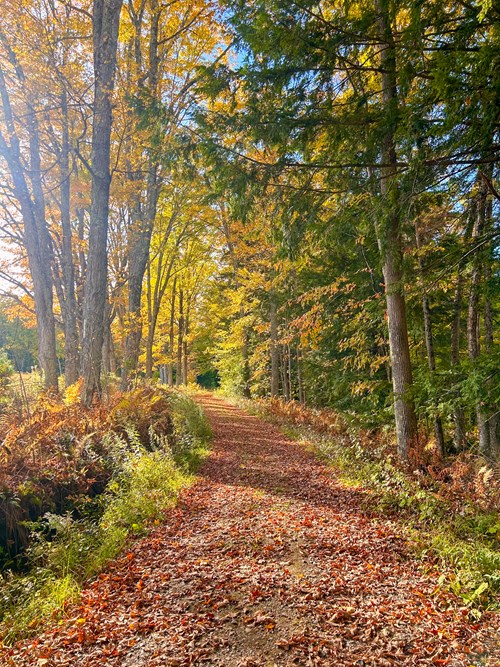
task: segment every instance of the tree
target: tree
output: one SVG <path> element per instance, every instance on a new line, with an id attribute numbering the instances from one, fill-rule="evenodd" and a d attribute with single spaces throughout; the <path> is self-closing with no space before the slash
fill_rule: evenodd
<path id="1" fill-rule="evenodd" d="M 494 36 L 495 9 L 478 17 L 478 10 L 472 6 L 429 3 L 411 8 L 395 0 L 381 0 L 373 4 L 355 2 L 320 6 L 310 2 L 288 3 L 281 0 L 260 0 L 250 3 L 229 3 L 228 18 L 240 54 L 233 67 L 213 66 L 205 90 L 212 94 L 213 106 L 199 111 L 205 153 L 217 171 L 227 174 L 241 208 L 254 209 L 259 198 L 274 187 L 285 193 L 274 217 L 275 237 L 282 253 L 304 258 L 296 264 L 315 263 L 322 290 L 310 291 L 321 303 L 311 303 L 305 286 L 311 277 L 299 270 L 298 295 L 288 299 L 285 311 L 296 311 L 292 324 L 312 339 L 315 347 L 302 362 L 303 371 L 316 358 L 312 387 L 322 380 L 322 399 L 347 404 L 349 391 L 351 405 L 372 386 L 382 406 L 386 397 L 384 371 L 392 383 L 398 448 L 401 459 L 407 461 L 418 436 L 414 398 L 421 416 L 432 412 L 436 425 L 442 424 L 447 401 L 436 395 L 449 362 L 449 350 L 441 347 L 449 309 L 443 288 L 432 323 L 428 295 L 418 293 L 419 313 L 412 308 L 409 322 L 406 299 L 409 287 L 413 306 L 416 286 L 421 291 L 440 280 L 438 271 L 421 281 L 414 278 L 421 272 L 413 237 L 415 209 L 424 208 L 429 191 L 444 208 L 460 210 L 471 189 L 475 172 L 494 163 L 499 151 L 490 138 L 497 136 L 498 108 L 491 57 L 496 51 Z M 483 254 L 476 271 L 477 314 L 484 305 L 484 344 L 494 356 L 491 307 L 484 294 L 483 274 L 487 274 L 491 291 L 491 272 Z M 369 303 L 367 294 L 380 297 L 380 266 L 387 309 L 386 332 L 378 302 Z M 339 277 L 339 267 L 316 259 L 330 255 L 355 258 Z M 335 252 L 320 246 L 334 236 L 347 246 Z M 330 310 L 330 323 L 324 315 L 341 284 L 343 294 L 334 297 L 345 305 Z M 286 346 L 281 380 L 286 386 L 291 357 Z M 466 252 L 466 266 L 478 254 L 465 248 L 457 236 L 454 249 Z M 450 236 L 444 224 L 435 231 L 436 245 Z M 430 368 L 431 386 L 422 382 L 422 361 Z M 457 408 L 468 388 L 465 379 L 459 381 Z M 341 377 L 325 377 L 332 364 L 340 364 Z M 488 418 L 495 412 L 492 403 L 483 401 L 480 407 Z M 369 356 L 369 380 L 357 376 Z M 483 362 L 475 355 L 476 377 L 482 377 Z M 436 429 L 436 447 L 442 449 L 445 434 Z M 427 354 L 422 357 L 418 333 L 427 342 Z M 379 266 L 370 244 L 376 241 L 380 258 Z M 356 311 L 357 331 L 347 320 Z M 474 241 L 482 248 L 484 242 L 480 233 Z M 413 369 L 417 368 L 418 386 L 413 383 Z M 391 364 L 386 365 L 388 341 Z M 376 239 L 366 226 L 372 223 Z M 425 404 L 430 392 L 432 408 Z M 441 272 L 446 263 L 438 257 Z M 350 360 L 357 349 L 358 361 Z"/>
<path id="2" fill-rule="evenodd" d="M 6 34 L 0 30 L 0 41 L 3 51 L 3 56 L 11 70 L 6 76 L 5 67 L 0 61 L 0 94 L 5 129 L 0 132 L 0 154 L 7 165 L 12 183 L 12 191 L 22 217 L 23 225 L 23 241 L 28 257 L 33 284 L 34 303 L 37 320 L 39 359 L 44 378 L 44 384 L 47 389 L 58 391 L 58 374 L 51 272 L 52 260 L 51 244 L 47 225 L 45 200 L 43 191 L 39 125 L 37 114 L 37 102 L 26 78 L 23 66 Z M 24 126 L 26 130 L 26 147 L 22 144 L 9 90 L 7 75 L 20 93 L 23 104 Z M 25 148 L 28 155 L 29 166 L 26 170 L 23 162 Z"/>
<path id="3" fill-rule="evenodd" d="M 82 400 L 89 406 L 96 392 L 100 396 L 101 388 L 100 381 L 103 345 L 104 341 L 104 318 L 107 295 L 107 248 L 110 180 L 110 144 L 112 124 L 112 95 L 115 77 L 119 25 L 122 0 L 94 0 L 92 17 L 94 60 L 94 88 L 91 167 L 92 183 L 89 231 L 89 245 L 85 285 L 83 318 L 82 369 L 83 384 L 82 389 Z"/>

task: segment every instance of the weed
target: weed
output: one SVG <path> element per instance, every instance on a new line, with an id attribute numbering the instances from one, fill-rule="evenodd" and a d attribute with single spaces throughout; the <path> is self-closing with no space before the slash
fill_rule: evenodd
<path id="1" fill-rule="evenodd" d="M 146 431 L 143 412 L 133 401 L 140 402 L 141 394 L 136 390 L 134 400 L 126 395 L 113 412 L 120 429 L 106 432 L 98 446 L 92 441 L 85 444 L 113 473 L 103 494 L 95 498 L 79 498 L 79 506 L 84 505 L 83 518 L 77 519 L 71 511 L 63 515 L 45 513 L 41 521 L 30 524 L 33 539 L 25 555 L 31 569 L 27 574 L 19 576 L 6 572 L 0 594 L 0 612 L 3 618 L 0 629 L 5 644 L 36 632 L 47 618 L 55 618 L 63 613 L 68 603 L 77 600 L 82 583 L 99 572 L 122 551 L 129 535 L 144 534 L 152 523 L 161 519 L 165 512 L 176 500 L 180 489 L 192 481 L 195 467 L 206 453 L 211 435 L 208 423 L 200 408 L 187 395 L 158 389 L 152 398 L 149 391 L 146 398 L 159 411 L 160 407 L 166 414 L 155 414 Z M 134 415 L 140 415 L 140 431 L 134 424 Z M 158 425 L 168 426 L 166 434 L 156 429 Z"/>
<path id="2" fill-rule="evenodd" d="M 462 598 L 476 616 L 480 615 L 482 609 L 498 609 L 500 588 L 500 554 L 499 550 L 500 522 L 497 513 L 484 510 L 471 501 L 460 504 L 460 509 L 435 492 L 432 481 L 426 480 L 429 488 L 424 488 L 419 481 L 397 466 L 385 446 L 366 448 L 355 432 L 340 426 L 338 417 L 330 417 L 324 428 L 315 429 L 315 415 L 309 416 L 303 407 L 297 421 L 293 406 L 278 415 L 276 402 L 244 402 L 243 407 L 279 425 L 286 435 L 308 447 L 312 445 L 317 455 L 336 470 L 340 481 L 349 486 L 369 490 L 367 504 L 370 511 L 392 518 L 406 537 L 414 553 L 442 571 L 439 585 L 446 586 Z"/>

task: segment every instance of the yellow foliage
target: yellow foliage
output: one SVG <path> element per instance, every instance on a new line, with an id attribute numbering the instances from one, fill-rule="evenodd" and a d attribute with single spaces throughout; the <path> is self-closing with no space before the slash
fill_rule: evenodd
<path id="1" fill-rule="evenodd" d="M 82 377 L 74 383 L 66 388 L 64 394 L 63 401 L 66 406 L 70 406 L 80 402 L 81 390 L 83 382 Z"/>

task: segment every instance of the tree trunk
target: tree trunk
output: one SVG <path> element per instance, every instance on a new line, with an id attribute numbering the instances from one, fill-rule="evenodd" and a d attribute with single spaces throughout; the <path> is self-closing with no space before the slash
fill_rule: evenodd
<path id="1" fill-rule="evenodd" d="M 86 254 L 84 250 L 85 244 L 85 209 L 77 206 L 75 212 L 77 220 L 78 256 L 78 261 L 75 266 L 76 288 L 77 315 L 79 339 L 79 349 L 81 349 L 83 342 L 83 314 L 84 290 L 86 275 Z"/>
<path id="2" fill-rule="evenodd" d="M 92 143 L 92 153 L 91 157 L 92 173 L 91 202 L 89 232 L 89 246 L 84 296 L 83 326 L 82 373 L 83 380 L 82 399 L 85 405 L 90 405 L 95 394 L 101 395 L 101 386 L 100 381 L 103 340 L 103 327 L 107 290 L 107 247 L 110 180 L 110 139 L 112 123 L 112 102 L 111 97 L 114 87 L 119 23 L 122 0 L 93 0 L 94 88 Z"/>
<path id="3" fill-rule="evenodd" d="M 183 342 L 183 371 L 182 375 L 183 379 L 183 384 L 186 385 L 188 384 L 188 371 L 189 367 L 188 346 L 189 320 L 188 314 L 186 314 L 185 320 Z"/>
<path id="4" fill-rule="evenodd" d="M 287 355 L 287 361 L 288 361 L 287 365 L 288 387 L 288 391 L 290 400 L 294 400 L 293 380 L 292 369 L 292 357 L 290 345 L 288 342 L 286 347 Z"/>
<path id="5" fill-rule="evenodd" d="M 248 328 L 244 327 L 242 334 L 243 338 L 242 347 L 243 375 L 243 396 L 248 399 L 251 398 L 250 381 L 250 375 L 251 375 L 249 359 L 249 353 Z"/>
<path id="6" fill-rule="evenodd" d="M 113 344 L 111 332 L 111 306 L 107 300 L 105 311 L 104 321 L 103 325 L 104 329 L 104 336 L 102 354 L 102 368 L 104 373 L 107 374 L 111 373 L 113 352 Z"/>
<path id="7" fill-rule="evenodd" d="M 64 288 L 64 297 L 63 316 L 65 343 L 65 385 L 68 386 L 76 382 L 79 376 L 79 339 L 77 321 L 77 305 L 75 289 L 75 275 L 73 255 L 70 196 L 71 192 L 71 172 L 69 158 L 70 152 L 67 95 L 63 88 L 61 100 L 62 130 L 62 141 L 60 161 L 61 165 L 61 213 L 62 235 L 61 265 Z"/>
<path id="8" fill-rule="evenodd" d="M 146 367 L 145 372 L 147 380 L 152 378 L 153 356 L 153 350 L 155 327 L 153 323 L 153 293 L 151 281 L 151 266 L 149 261 L 147 267 L 147 302 L 148 320 L 147 318 L 148 325 L 146 345 Z"/>
<path id="9" fill-rule="evenodd" d="M 276 399 L 279 395 L 279 353 L 277 327 L 277 315 L 275 302 L 272 299 L 270 306 L 270 345 L 271 367 L 271 396 Z"/>
<path id="10" fill-rule="evenodd" d="M 397 96 L 395 47 L 390 22 L 388 0 L 376 0 L 377 20 L 380 33 L 380 60 L 382 71 L 382 101 L 384 112 L 384 133 L 381 149 L 381 172 L 380 191 L 382 199 L 383 219 L 376 224 L 379 247 L 382 257 L 382 264 L 385 286 L 394 399 L 394 406 L 398 454 L 401 460 L 408 461 L 410 448 L 417 438 L 417 422 L 413 401 L 411 397 L 412 375 L 403 284 L 399 189 L 397 179 L 397 161 L 394 132 L 398 109 Z"/>
<path id="11" fill-rule="evenodd" d="M 463 267 L 459 266 L 453 304 L 453 316 L 451 328 L 451 352 L 450 357 L 451 363 L 451 367 L 458 367 L 460 363 L 460 341 L 461 313 L 463 282 Z M 456 451 L 464 451 L 466 444 L 466 430 L 465 415 L 462 405 L 457 405 L 454 409 L 453 415 L 454 427 L 454 444 Z"/>
<path id="12" fill-rule="evenodd" d="M 493 354 L 494 342 L 494 329 L 493 308 L 489 293 L 488 287 L 491 280 L 491 266 L 487 261 L 484 276 L 486 285 L 485 306 L 484 320 L 485 328 L 485 351 L 489 354 Z M 499 420 L 498 407 L 494 405 L 492 411 L 487 420 L 487 425 L 489 432 L 489 452 L 494 459 L 500 458 L 500 451 L 498 433 L 498 424 Z M 491 386 L 491 379 L 489 383 Z"/>
<path id="13" fill-rule="evenodd" d="M 29 135 L 30 153 L 30 177 L 33 193 L 33 197 L 30 192 L 21 160 L 20 145 L 15 126 L 8 92 L 3 72 L 0 67 L 0 94 L 9 142 L 0 132 L 0 153 L 5 159 L 12 179 L 14 195 L 19 204 L 23 222 L 23 242 L 26 249 L 33 286 L 35 311 L 37 322 L 38 350 L 40 366 L 43 374 L 45 389 L 58 391 L 58 367 L 56 349 L 55 322 L 53 309 L 52 256 L 50 245 L 50 240 L 45 218 L 45 206 L 41 183 L 41 170 L 36 112 L 29 102 L 26 123 Z M 17 69 L 18 73 L 24 82 L 23 70 Z"/>
<path id="14" fill-rule="evenodd" d="M 158 169 L 158 159 L 153 148 L 147 150 L 146 169 L 146 200 L 144 206 L 138 201 L 128 243 L 128 305 L 129 327 L 126 339 L 123 383 L 127 383 L 127 375 L 129 370 L 135 370 L 138 363 L 142 333 L 141 300 L 143 282 L 150 249 L 151 241 L 159 194 Z M 147 93 L 156 99 L 157 93 L 159 61 L 158 50 L 158 41 L 160 12 L 157 0 L 151 0 L 151 27 L 149 33 L 148 68 L 148 75 L 149 85 Z M 139 51 L 136 55 L 137 65 L 140 66 L 141 55 Z M 140 21 L 136 28 L 139 33 L 143 27 Z"/>
<path id="15" fill-rule="evenodd" d="M 494 318 L 492 300 L 492 273 L 491 264 L 496 248 L 495 238 L 493 243 L 488 245 L 485 253 L 484 270 L 485 295 L 484 298 L 484 342 L 485 352 L 490 355 L 494 352 Z M 489 438 L 489 454 L 495 459 L 500 458 L 500 450 L 498 434 L 499 412 L 499 405 L 490 405 L 488 409 L 487 426 Z M 484 231 L 485 235 L 490 235 L 493 231 L 493 210 L 491 197 L 487 196 L 485 203 L 485 227 Z M 483 174 L 482 176 L 485 186 L 491 177 L 491 167 L 487 174 Z M 489 389 L 488 394 L 493 395 L 490 378 L 487 383 Z"/>
<path id="16" fill-rule="evenodd" d="M 421 287 L 424 291 L 422 298 L 422 306 L 424 326 L 424 331 L 427 355 L 428 367 L 431 374 L 435 376 L 436 366 L 432 328 L 432 323 L 429 299 L 425 291 L 425 287 L 422 283 Z M 445 444 L 444 435 L 441 417 L 437 414 L 434 416 L 434 429 L 437 449 L 439 456 L 443 457 L 445 453 Z M 417 222 L 415 222 L 415 233 L 417 250 L 420 251 L 421 247 L 420 235 Z M 420 273 L 422 278 L 424 272 L 424 268 L 422 259 L 420 253 L 418 253 L 418 264 Z M 434 407 L 437 412 L 438 403 L 437 399 L 434 399 Z"/>
<path id="17" fill-rule="evenodd" d="M 280 357 L 281 379 L 283 395 L 284 399 L 288 402 L 290 400 L 289 391 L 289 387 L 287 375 L 287 370 L 286 347 L 282 343 L 279 347 L 280 351 Z"/>
<path id="18" fill-rule="evenodd" d="M 297 371 L 297 378 L 298 390 L 299 402 L 304 406 L 306 401 L 302 369 L 302 355 L 300 347 L 296 347 Z"/>
<path id="19" fill-rule="evenodd" d="M 184 304 L 183 293 L 183 289 L 179 289 L 179 310 L 178 331 L 177 354 L 176 379 L 176 386 L 180 386 L 182 383 L 182 361 L 183 343 L 184 315 L 183 310 Z"/>
<path id="20" fill-rule="evenodd" d="M 460 364 L 460 345 L 462 318 L 462 310 L 464 279 L 465 260 L 462 258 L 458 265 L 457 277 L 453 302 L 451 330 L 451 339 L 450 360 L 452 368 L 457 368 Z M 457 452 L 463 451 L 466 447 L 467 441 L 465 412 L 461 404 L 457 404 L 454 410 L 453 416 L 454 426 L 454 446 Z M 471 207 L 464 235 L 464 240 L 467 241 L 471 236 L 477 214 L 476 209 L 475 202 L 471 200 Z"/>
<path id="21" fill-rule="evenodd" d="M 468 353 L 471 360 L 474 364 L 480 355 L 479 318 L 480 291 L 483 268 L 481 249 L 477 247 L 473 254 L 471 280 L 468 307 L 467 330 Z M 473 242 L 478 243 L 484 233 L 487 202 L 487 184 L 481 179 L 479 185 L 476 220 L 473 233 Z M 481 400 L 476 407 L 476 412 L 480 454 L 488 455 L 490 448 L 490 436 L 486 410 Z"/>
<path id="22" fill-rule="evenodd" d="M 175 334 L 174 336 L 175 316 L 175 308 L 176 288 L 177 278 L 175 275 L 172 290 L 171 305 L 169 329 L 169 361 L 167 371 L 167 377 L 168 385 L 172 387 L 174 384 L 173 374 Z"/>

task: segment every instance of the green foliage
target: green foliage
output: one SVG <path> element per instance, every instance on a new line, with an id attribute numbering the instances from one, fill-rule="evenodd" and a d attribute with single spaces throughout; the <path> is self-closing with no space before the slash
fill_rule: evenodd
<path id="1" fill-rule="evenodd" d="M 9 402 L 9 398 L 5 391 L 9 383 L 9 381 L 14 371 L 13 365 L 7 355 L 4 351 L 0 349 L 0 409 Z"/>
<path id="2" fill-rule="evenodd" d="M 37 355 L 37 338 L 35 329 L 28 329 L 19 318 L 10 319 L 7 315 L 8 308 L 11 304 L 4 300 L 0 299 L 0 347 L 7 351 L 10 359 L 14 361 L 14 365 L 17 371 L 22 372 L 29 372 L 36 363 Z"/>
<path id="3" fill-rule="evenodd" d="M 14 368 L 12 363 L 5 352 L 6 351 L 0 350 L 0 386 L 4 387 L 14 372 Z"/>
<path id="4" fill-rule="evenodd" d="M 122 527 L 128 532 L 138 532 L 144 529 L 148 521 L 159 519 L 175 498 L 179 489 L 186 480 L 177 469 L 169 452 L 159 450 L 151 453 L 144 452 L 129 458 L 122 471 L 108 486 L 107 492 L 102 499 L 105 510 L 101 520 L 101 527 L 104 532 L 113 527 Z"/>
<path id="5" fill-rule="evenodd" d="M 405 395 L 415 401 L 420 427 L 432 439 L 434 420 L 440 418 L 449 451 L 457 408 L 464 412 L 467 442 L 475 449 L 478 407 L 494 425 L 499 406 L 498 269 L 498 202 L 494 194 L 498 177 L 499 75 L 498 3 L 482 0 L 472 4 L 410 3 L 393 0 L 385 5 L 395 43 L 394 76 L 395 96 L 387 109 L 382 94 L 380 28 L 373 3 L 330 3 L 319 11 L 314 2 L 291 3 L 284 0 L 259 0 L 222 3 L 238 52 L 231 67 L 224 61 L 204 68 L 200 86 L 215 102 L 199 108 L 200 146 L 212 184 L 213 201 L 223 201 L 232 248 L 217 282 L 222 295 L 216 313 L 222 312 L 212 343 L 224 391 L 242 394 L 249 384 L 254 396 L 270 395 L 270 294 L 277 305 L 277 333 L 280 358 L 279 395 L 305 396 L 310 406 L 338 409 L 352 422 L 378 428 L 393 423 L 392 373 L 381 258 L 389 252 L 403 271 L 400 283 L 404 297 L 414 386 Z M 468 302 L 474 268 L 482 267 L 477 285 L 480 356 L 471 361 L 467 341 Z M 394 141 L 394 158 L 399 165 L 385 194 L 381 190 L 383 153 L 389 127 Z M 427 351 L 423 312 L 423 296 L 430 313 L 434 362 Z M 243 323 L 251 321 L 251 333 L 243 359 Z M 457 354 L 451 354 L 451 328 L 460 329 Z M 396 240 L 385 235 L 388 220 L 397 227 Z M 486 204 L 479 192 L 489 182 Z M 291 393 L 286 385 L 288 371 L 293 376 Z M 482 453 L 496 457 L 494 437 L 491 449 Z M 299 367 L 305 391 L 299 391 Z M 464 446 L 458 437 L 454 447 Z"/>
<path id="6" fill-rule="evenodd" d="M 195 468 L 207 451 L 211 436 L 210 427 L 201 409 L 186 394 L 159 392 L 167 401 L 174 425 L 174 433 L 163 434 L 149 427 L 147 448 L 132 421 L 122 421 L 123 433 L 108 432 L 103 439 L 101 452 L 112 466 L 113 475 L 103 494 L 94 499 L 76 499 L 80 519 L 70 512 L 63 515 L 48 513 L 31 526 L 34 538 L 25 555 L 31 569 L 27 575 L 18 576 L 5 572 L 0 603 L 0 611 L 3 619 L 0 627 L 6 643 L 34 632 L 49 617 L 60 615 L 67 604 L 77 598 L 83 582 L 103 569 L 109 561 L 117 556 L 123 548 L 129 535 L 143 534 L 151 524 L 161 521 L 166 510 L 175 502 L 181 488 L 192 482 Z M 120 403 L 119 416 L 132 409 L 128 401 Z"/>
<path id="7" fill-rule="evenodd" d="M 446 500 L 435 493 L 428 480 L 425 487 L 396 465 L 383 446 L 367 448 L 354 429 L 347 430 L 339 426 L 322 433 L 312 426 L 295 422 L 291 428 L 285 412 L 280 419 L 272 402 L 246 403 L 263 416 L 284 425 L 287 436 L 300 441 L 306 446 L 312 446 L 321 458 L 338 471 L 338 478 L 345 484 L 368 491 L 367 509 L 394 520 L 396 528 L 404 534 L 415 553 L 443 572 L 440 582 L 462 598 L 474 615 L 480 615 L 482 609 L 497 609 L 500 590 L 500 520 L 497 513 L 482 510 L 471 502 L 461 506 L 459 510 Z"/>
<path id="8" fill-rule="evenodd" d="M 210 424 L 201 407 L 184 392 L 172 392 L 169 399 L 174 427 L 174 436 L 171 448 L 174 459 L 178 466 L 195 469 L 207 452 L 206 448 L 212 437 L 212 430 Z"/>

